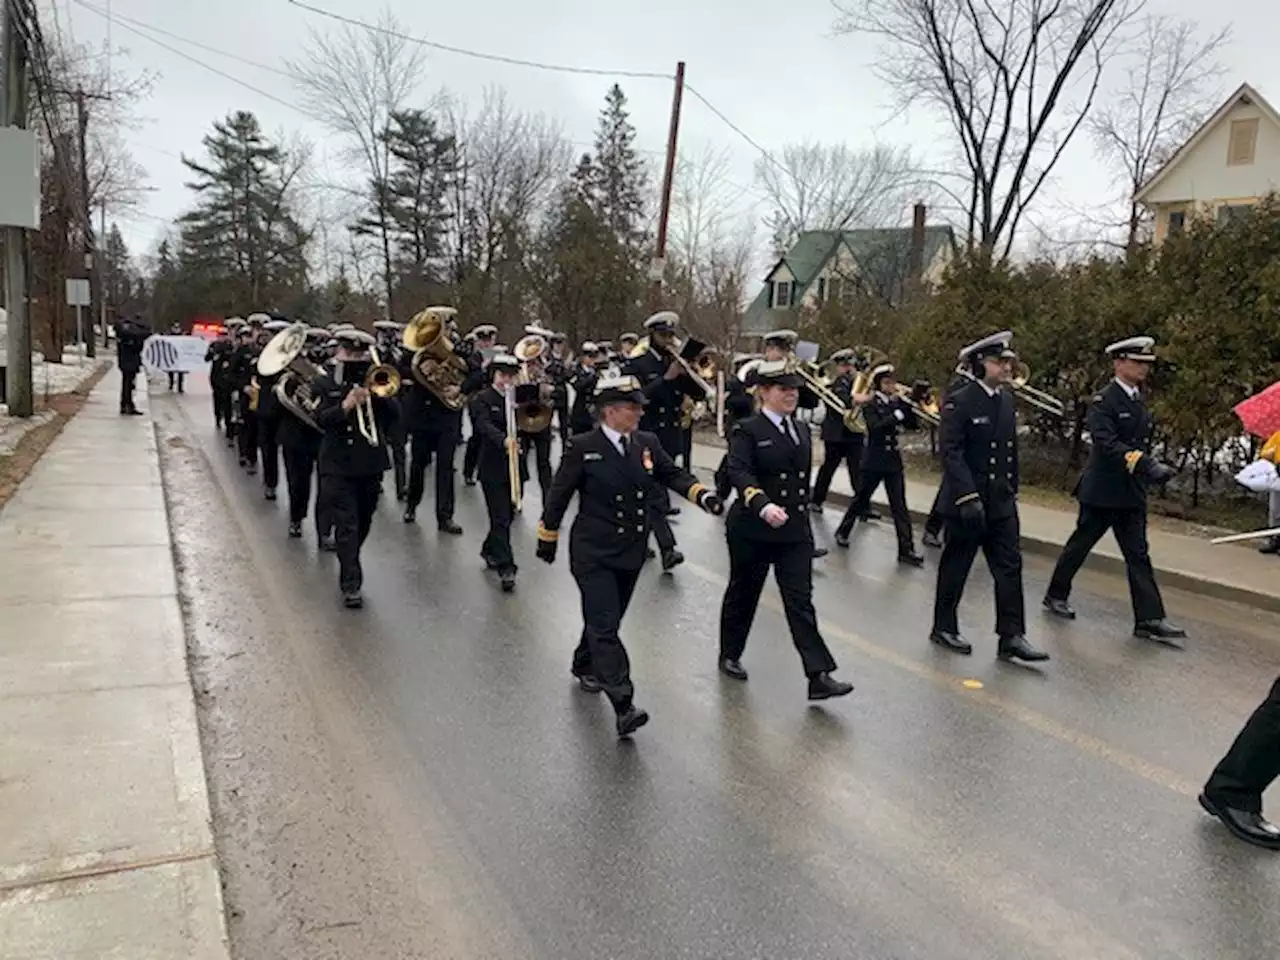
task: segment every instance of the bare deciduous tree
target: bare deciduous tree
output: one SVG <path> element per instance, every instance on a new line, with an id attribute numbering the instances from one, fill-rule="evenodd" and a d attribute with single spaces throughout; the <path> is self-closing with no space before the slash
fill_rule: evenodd
<path id="1" fill-rule="evenodd" d="M 1141 7 L 1144 0 L 1011 0 L 999 5 L 971 0 L 832 0 L 839 13 L 837 32 L 868 32 L 883 40 L 876 71 L 896 93 L 900 109 L 919 105 L 943 113 L 953 130 L 956 151 L 970 179 L 965 216 L 969 241 L 990 257 L 1008 257 L 1020 222 L 1090 112 L 1101 85 L 1104 68 L 1122 41 L 1120 30 Z"/>
<path id="2" fill-rule="evenodd" d="M 393 257 L 385 190 L 391 159 L 385 134 L 392 113 L 406 106 L 421 81 L 426 60 L 421 47 L 407 39 L 391 11 L 384 10 L 375 29 L 361 29 L 350 25 L 324 32 L 313 30 L 302 56 L 286 63 L 300 89 L 305 107 L 319 120 L 348 140 L 348 157 L 362 167 L 370 194 L 373 230 L 380 245 L 388 314 L 393 313 Z"/>
<path id="3" fill-rule="evenodd" d="M 1114 98 L 1102 104 L 1087 121 L 1099 152 L 1114 169 L 1124 194 L 1126 247 L 1134 247 L 1145 225 L 1143 210 L 1134 198 L 1140 188 L 1189 136 L 1212 110 L 1225 67 L 1216 57 L 1229 39 L 1230 27 L 1208 36 L 1200 35 L 1197 23 L 1156 14 L 1145 17 L 1127 56 L 1123 80 L 1117 88 Z"/>
<path id="4" fill-rule="evenodd" d="M 784 252 L 802 231 L 862 227 L 878 227 L 898 223 L 923 185 L 909 150 L 882 145 L 859 151 L 842 144 L 802 143 L 784 146 L 780 158 L 763 158 L 756 163 L 756 177 L 774 207 L 770 222 L 778 254 Z"/>

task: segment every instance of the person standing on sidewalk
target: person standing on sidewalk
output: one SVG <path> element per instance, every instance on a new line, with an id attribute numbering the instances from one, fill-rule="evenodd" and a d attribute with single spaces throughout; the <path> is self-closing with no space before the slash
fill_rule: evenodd
<path id="1" fill-rule="evenodd" d="M 141 369 L 143 345 L 153 331 L 136 316 L 132 319 L 121 317 L 116 324 L 117 362 L 121 375 L 120 415 L 141 415 L 134 401 L 134 392 L 136 378 Z"/>
<path id="2" fill-rule="evenodd" d="M 1080 504 L 1078 522 L 1056 565 L 1042 606 L 1052 615 L 1068 620 L 1077 616 L 1068 602 L 1073 579 L 1094 546 L 1109 529 L 1113 531 L 1125 561 L 1135 621 L 1134 635 L 1144 639 L 1167 641 L 1185 637 L 1187 631 L 1165 619 L 1165 610 L 1149 556 L 1147 532 L 1147 487 L 1166 485 L 1177 473 L 1177 469 L 1154 459 L 1149 453 L 1154 422 L 1141 397 L 1141 387 L 1156 360 L 1153 337 L 1137 336 L 1111 344 L 1104 350 L 1113 362 L 1115 376 L 1111 383 L 1093 399 L 1086 425 L 1093 446 L 1075 492 Z"/>
<path id="3" fill-rule="evenodd" d="M 1025 636 L 1025 612 L 1018 507 L 1019 465 L 1015 400 L 1007 388 L 1016 354 L 1011 349 L 1012 332 L 1004 331 L 979 340 L 960 352 L 975 379 L 954 393 L 942 408 L 940 438 L 943 471 L 939 509 L 947 524 L 947 537 L 939 563 L 931 642 L 963 655 L 972 654 L 972 645 L 959 633 L 958 608 L 971 567 L 980 548 L 984 554 L 994 582 L 999 660 L 1046 661 L 1049 655 L 1030 646 Z"/>
<path id="4" fill-rule="evenodd" d="M 176 386 L 176 391 L 180 393 L 184 393 L 185 377 L 186 375 L 184 371 L 168 371 L 167 375 L 168 381 L 168 390 L 172 392 Z M 181 323 L 176 322 L 170 325 L 169 335 L 174 336 L 182 336 L 184 331 Z"/>
<path id="5" fill-rule="evenodd" d="M 384 474 L 390 466 L 387 440 L 396 410 L 382 398 L 372 396 L 363 384 L 371 365 L 369 349 L 376 343 L 371 335 L 354 329 L 335 333 L 339 346 L 333 371 L 317 380 L 314 388 L 321 399 L 315 420 L 324 432 L 319 453 L 320 496 L 325 514 L 333 526 L 339 563 L 339 583 L 344 606 L 351 610 L 363 607 L 360 551 L 371 527 Z M 376 442 L 371 443 L 361 426 L 376 428 Z M 361 406 L 367 412 L 372 409 L 371 421 L 362 419 Z"/>
<path id="6" fill-rule="evenodd" d="M 1280 850 L 1280 829 L 1262 816 L 1262 794 L 1280 775 L 1280 678 L 1276 679 L 1264 701 L 1253 713 L 1211 775 L 1199 797 L 1200 804 L 1207 812 L 1220 819 L 1230 832 L 1241 840 L 1270 850 Z"/>

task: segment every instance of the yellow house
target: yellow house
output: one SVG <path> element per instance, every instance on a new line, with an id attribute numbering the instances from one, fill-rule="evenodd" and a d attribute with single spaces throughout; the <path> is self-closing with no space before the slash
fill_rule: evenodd
<path id="1" fill-rule="evenodd" d="M 1136 194 L 1136 200 L 1155 214 L 1154 242 L 1160 244 L 1169 234 L 1181 231 L 1190 218 L 1215 217 L 1220 223 L 1248 212 L 1249 208 L 1273 192 L 1280 191 L 1280 115 L 1254 88 L 1244 83 L 1224 103 Z"/>

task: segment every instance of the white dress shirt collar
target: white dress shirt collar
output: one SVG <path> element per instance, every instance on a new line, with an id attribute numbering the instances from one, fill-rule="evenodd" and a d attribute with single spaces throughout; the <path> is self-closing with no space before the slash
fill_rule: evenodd
<path id="1" fill-rule="evenodd" d="M 1115 382 L 1122 387 L 1122 388 L 1131 400 L 1137 400 L 1140 392 L 1138 387 L 1132 386 L 1117 378 L 1115 378 Z"/>
<path id="2" fill-rule="evenodd" d="M 623 434 L 613 429 L 606 425 L 602 424 L 601 428 L 605 435 L 620 453 L 624 453 L 622 441 Z"/>

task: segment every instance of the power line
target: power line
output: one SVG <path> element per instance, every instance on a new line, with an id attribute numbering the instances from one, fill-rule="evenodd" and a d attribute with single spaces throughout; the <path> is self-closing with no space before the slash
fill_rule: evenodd
<path id="1" fill-rule="evenodd" d="M 275 102 L 313 120 L 318 119 L 307 110 L 250 84 L 231 74 L 221 70 L 193 57 L 187 53 L 155 38 L 141 29 L 119 21 L 117 25 L 196 65 L 233 82 L 267 99 Z M 76 4 L 102 17 L 109 22 L 117 22 L 115 14 L 109 15 L 104 11 L 82 0 L 73 0 Z M 260 64 L 253 64 L 257 66 L 264 66 Z"/>
<path id="2" fill-rule="evenodd" d="M 423 46 L 472 58 L 554 72 L 577 74 L 645 79 L 674 80 L 673 75 L 659 72 L 593 68 L 554 64 L 476 51 L 428 40 L 354 18 L 350 18 L 297 0 L 287 0 L 290 4 L 320 16 L 353 26 L 380 33 Z"/>

